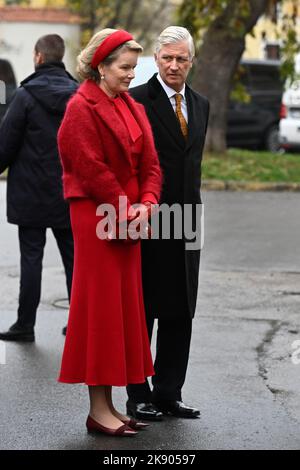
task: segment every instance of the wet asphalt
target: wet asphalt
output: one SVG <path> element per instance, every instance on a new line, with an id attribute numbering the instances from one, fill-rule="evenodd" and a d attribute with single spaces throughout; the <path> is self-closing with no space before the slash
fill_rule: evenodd
<path id="1" fill-rule="evenodd" d="M 67 320 L 67 310 L 63 301 L 67 294 L 60 258 L 53 236 L 49 231 L 44 263 L 42 294 L 36 325 L 36 342 L 32 344 L 5 343 L 5 362 L 1 341 L 0 368 L 0 449 L 44 449 L 144 450 L 265 449 L 300 449 L 300 355 L 295 342 L 300 340 L 300 194 L 285 192 L 203 192 L 205 208 L 205 242 L 202 254 L 199 295 L 194 325 L 189 367 L 183 394 L 185 403 L 201 408 L 201 419 L 189 420 L 166 417 L 163 422 L 153 424 L 133 438 L 115 438 L 87 435 L 84 422 L 88 411 L 87 386 L 56 383 L 64 341 L 61 331 Z M 19 276 L 19 257 L 16 227 L 5 222 L 5 182 L 0 181 L 0 330 L 4 330 L 16 320 Z M 114 388 L 115 404 L 125 413 L 126 394 L 124 388 Z"/>

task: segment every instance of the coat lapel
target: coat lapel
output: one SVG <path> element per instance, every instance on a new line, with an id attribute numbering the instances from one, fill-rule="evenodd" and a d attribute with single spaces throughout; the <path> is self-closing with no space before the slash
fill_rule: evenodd
<path id="1" fill-rule="evenodd" d="M 114 136 L 116 140 L 120 144 L 124 151 L 124 155 L 130 165 L 132 164 L 131 159 L 131 151 L 129 143 L 127 127 L 122 123 L 120 126 L 120 120 L 112 100 L 100 89 L 96 83 L 91 80 L 87 80 L 80 88 L 80 92 L 86 99 L 92 103 L 95 111 L 101 119 L 103 123 L 110 131 Z"/>
<path id="2" fill-rule="evenodd" d="M 114 136 L 116 141 L 120 144 L 124 151 L 124 155 L 128 161 L 131 166 L 131 150 L 129 144 L 128 132 L 125 125 L 121 120 L 117 114 L 116 110 L 112 102 L 109 107 L 102 105 L 104 104 L 100 102 L 95 105 L 94 109 L 101 119 L 102 121 Z"/>
<path id="3" fill-rule="evenodd" d="M 132 114 L 140 127 L 143 134 L 148 131 L 145 129 L 144 120 L 143 116 L 138 107 L 139 106 L 143 106 L 141 105 L 136 103 L 132 97 L 127 93 L 125 93 L 121 96 L 126 103 Z"/>
<path id="4" fill-rule="evenodd" d="M 180 128 L 180 126 L 168 97 L 161 86 L 156 77 L 156 74 L 148 81 L 149 89 L 149 94 L 151 101 L 153 112 L 155 113 L 162 124 L 167 130 L 172 137 L 181 148 L 185 148 L 186 144 Z"/>
<path id="5" fill-rule="evenodd" d="M 199 114 L 197 117 L 197 112 L 190 88 L 186 84 L 186 92 L 185 94 L 187 102 L 188 120 L 188 138 L 186 148 L 187 151 L 192 145 L 197 135 L 196 134 L 196 124 L 199 123 L 200 118 Z"/>

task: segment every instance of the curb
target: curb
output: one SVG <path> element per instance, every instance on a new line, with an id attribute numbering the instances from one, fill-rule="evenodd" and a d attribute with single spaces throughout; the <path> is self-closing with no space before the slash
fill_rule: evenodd
<path id="1" fill-rule="evenodd" d="M 288 182 L 249 182 L 245 181 L 223 180 L 202 180 L 201 187 L 202 190 L 213 191 L 272 191 L 283 191 L 300 192 L 300 182 L 286 183 Z M 6 176 L 0 174 L 0 180 L 6 180 Z"/>
<path id="2" fill-rule="evenodd" d="M 245 181 L 217 180 L 203 180 L 201 185 L 201 189 L 211 191 L 220 191 L 224 190 L 237 191 L 291 191 L 295 192 L 300 191 L 300 183 L 276 182 L 249 182 Z"/>

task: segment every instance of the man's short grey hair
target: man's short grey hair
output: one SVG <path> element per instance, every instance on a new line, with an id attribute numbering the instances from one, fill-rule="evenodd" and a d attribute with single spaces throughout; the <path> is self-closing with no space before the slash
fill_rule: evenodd
<path id="1" fill-rule="evenodd" d="M 195 48 L 193 39 L 190 33 L 186 28 L 178 26 L 169 26 L 161 32 L 156 42 L 155 49 L 156 54 L 158 53 L 163 45 L 175 43 L 183 41 L 187 41 L 189 46 L 190 58 L 192 59 L 195 54 Z"/>

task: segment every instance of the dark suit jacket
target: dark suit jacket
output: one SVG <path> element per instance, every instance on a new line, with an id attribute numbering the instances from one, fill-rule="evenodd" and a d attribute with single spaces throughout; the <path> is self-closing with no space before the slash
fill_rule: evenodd
<path id="1" fill-rule="evenodd" d="M 147 83 L 130 90 L 131 95 L 139 102 L 143 104 L 152 127 L 155 143 L 163 173 L 163 182 L 162 193 L 160 202 L 171 205 L 175 203 L 196 205 L 201 202 L 200 190 L 201 180 L 201 163 L 209 112 L 209 104 L 207 99 L 196 92 L 186 85 L 186 95 L 188 114 L 188 139 L 186 143 L 181 131 L 180 126 L 173 109 L 167 96 L 157 79 L 155 74 Z M 143 256 L 143 278 L 145 303 L 147 314 L 158 318 L 173 317 L 184 315 L 194 316 L 196 306 L 200 257 L 200 250 L 190 251 L 185 250 L 185 240 L 150 240 L 142 242 Z"/>

